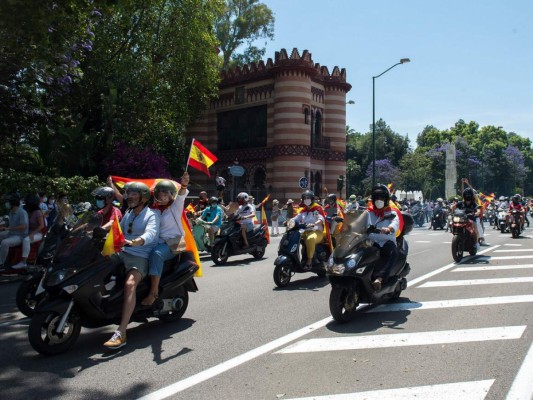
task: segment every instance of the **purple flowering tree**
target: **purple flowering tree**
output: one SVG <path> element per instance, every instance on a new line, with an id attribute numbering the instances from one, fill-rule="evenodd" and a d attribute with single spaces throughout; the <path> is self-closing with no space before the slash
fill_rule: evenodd
<path id="1" fill-rule="evenodd" d="M 393 182 L 397 181 L 399 174 L 399 169 L 393 165 L 391 161 L 387 159 L 375 160 L 376 174 L 376 183 L 382 183 L 386 185 Z M 372 181 L 372 163 L 370 163 L 367 168 L 366 173 L 367 178 L 364 181 L 365 185 L 371 185 Z"/>
<path id="2" fill-rule="evenodd" d="M 107 161 L 108 168 L 107 169 L 108 175 L 113 175 L 136 178 L 170 178 L 171 176 L 168 170 L 168 162 L 165 157 L 153 152 L 151 148 L 143 148 L 130 146 L 122 142 L 117 142 L 112 155 Z"/>

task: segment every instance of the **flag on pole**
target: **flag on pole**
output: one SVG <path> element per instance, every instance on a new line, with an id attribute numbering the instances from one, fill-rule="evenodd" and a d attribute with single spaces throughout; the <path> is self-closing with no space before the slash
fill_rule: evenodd
<path id="1" fill-rule="evenodd" d="M 102 255 L 107 256 L 120 252 L 122 245 L 124 244 L 125 238 L 121 229 L 118 219 L 114 219 L 113 223 L 109 232 L 106 238 L 102 251 Z"/>
<path id="2" fill-rule="evenodd" d="M 268 200 L 270 198 L 270 194 L 268 194 L 263 201 L 259 204 L 262 206 L 261 209 L 261 222 L 263 225 L 265 229 L 265 234 L 267 241 L 268 244 L 270 244 L 270 236 L 268 223 L 265 210 L 265 204 Z"/>
<path id="3" fill-rule="evenodd" d="M 210 177 L 209 168 L 214 163 L 218 160 L 212 153 L 199 142 L 197 140 L 193 139 L 191 144 L 191 148 L 188 161 L 188 165 L 203 172 Z"/>
<path id="4" fill-rule="evenodd" d="M 193 203 L 189 203 L 187 207 L 185 209 L 186 211 L 191 213 L 195 213 L 196 211 L 193 205 L 191 204 Z"/>

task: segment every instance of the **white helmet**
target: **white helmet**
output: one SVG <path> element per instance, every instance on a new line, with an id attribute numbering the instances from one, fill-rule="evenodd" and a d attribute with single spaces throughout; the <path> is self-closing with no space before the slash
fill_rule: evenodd
<path id="1" fill-rule="evenodd" d="M 249 195 L 245 192 L 240 192 L 237 196 L 237 201 L 240 202 L 242 201 L 244 203 L 248 202 L 249 198 Z"/>

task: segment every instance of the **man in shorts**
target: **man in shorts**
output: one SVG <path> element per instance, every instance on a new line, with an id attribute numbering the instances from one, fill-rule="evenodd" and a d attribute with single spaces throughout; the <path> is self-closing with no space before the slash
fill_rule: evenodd
<path id="1" fill-rule="evenodd" d="M 115 260 L 124 264 L 126 275 L 124 287 L 124 300 L 120 325 L 111 338 L 103 345 L 111 349 L 117 349 L 126 345 L 126 329 L 136 305 L 136 289 L 141 280 L 147 275 L 149 254 L 158 242 L 160 226 L 160 214 L 149 208 L 150 190 L 146 184 L 138 182 L 132 182 L 128 187 L 125 198 L 128 203 L 129 209 L 121 221 L 121 228 L 125 237 L 125 246 L 122 252 L 111 255 Z"/>

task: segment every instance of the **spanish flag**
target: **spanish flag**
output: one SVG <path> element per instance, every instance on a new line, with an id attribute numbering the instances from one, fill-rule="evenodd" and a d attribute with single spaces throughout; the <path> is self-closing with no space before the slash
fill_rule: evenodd
<path id="1" fill-rule="evenodd" d="M 187 207 L 186 206 L 185 211 L 192 213 L 195 213 L 196 211 L 193 205 L 191 204 L 193 203 L 189 203 Z"/>
<path id="2" fill-rule="evenodd" d="M 270 194 L 269 193 L 261 203 L 260 202 L 261 208 L 261 222 L 265 229 L 265 234 L 267 241 L 268 244 L 270 244 L 270 235 L 269 230 L 268 223 L 265 210 L 265 203 L 269 200 L 270 196 Z"/>
<path id="3" fill-rule="evenodd" d="M 186 215 L 186 210 L 184 209 L 182 213 L 181 219 L 181 223 L 185 233 L 186 250 L 192 253 L 194 257 L 195 261 L 199 268 L 194 275 L 197 277 L 203 276 L 201 264 L 199 254 L 192 232 L 191 228 Z M 120 188 L 123 188 L 126 183 L 131 182 L 142 182 L 149 186 L 153 193 L 154 188 L 157 183 L 163 179 L 140 179 L 128 178 L 116 176 L 111 176 L 114 184 Z M 174 181 L 173 182 L 176 186 L 178 190 L 182 187 L 180 184 Z"/>
<path id="4" fill-rule="evenodd" d="M 119 223 L 118 219 L 115 219 L 107 236 L 101 253 L 105 256 L 108 256 L 121 251 L 121 248 L 124 243 L 125 239 Z"/>
<path id="5" fill-rule="evenodd" d="M 189 156 L 188 165 L 203 172 L 210 177 L 209 168 L 214 163 L 218 160 L 212 153 L 199 142 L 193 138 Z"/>

